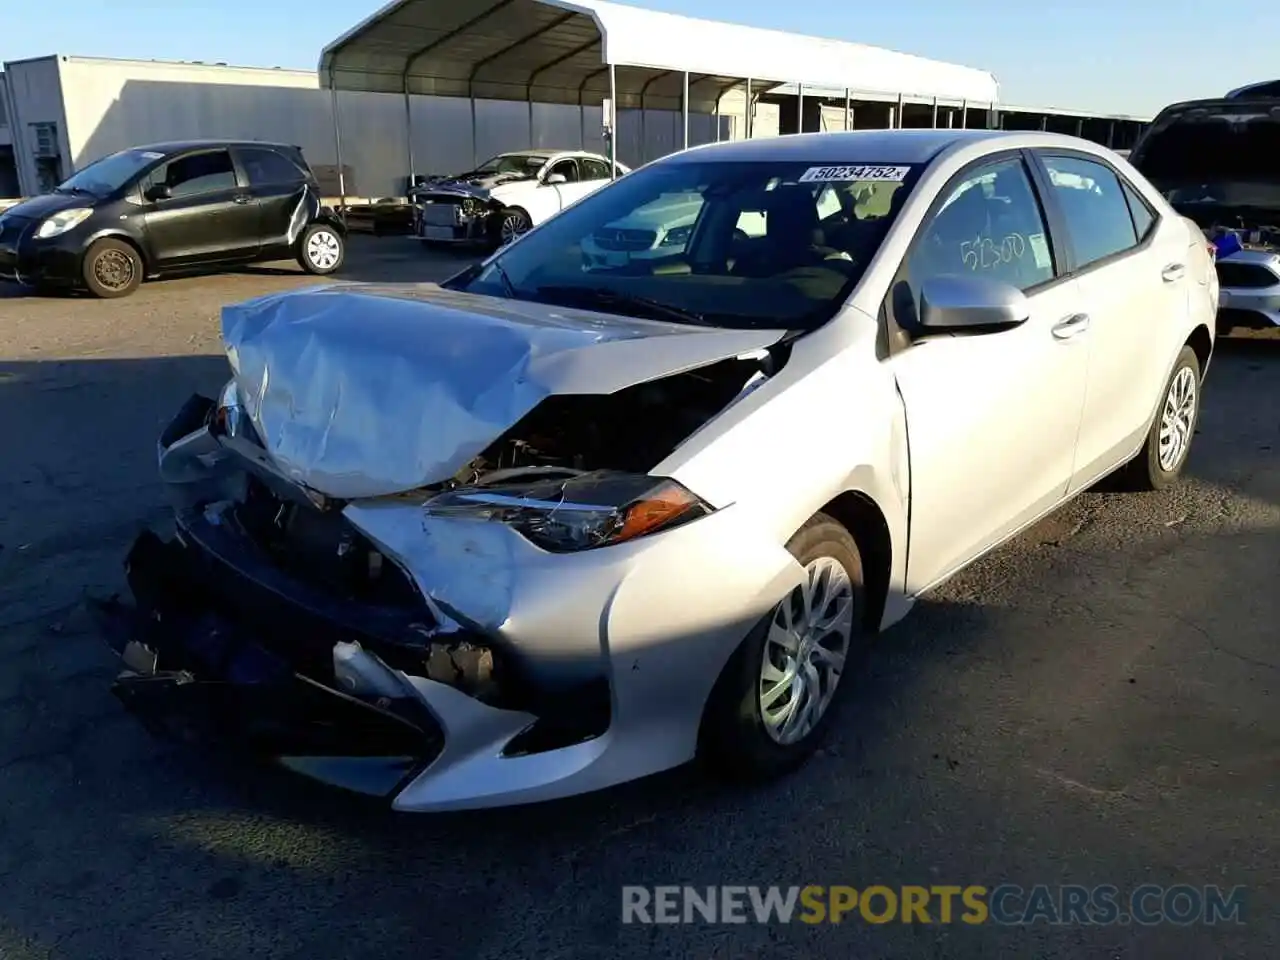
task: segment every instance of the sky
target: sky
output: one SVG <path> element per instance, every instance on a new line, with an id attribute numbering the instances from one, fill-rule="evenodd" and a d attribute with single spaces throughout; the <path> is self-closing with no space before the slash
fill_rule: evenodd
<path id="1" fill-rule="evenodd" d="M 1003 103 L 1093 111 L 1151 116 L 1169 102 L 1218 95 L 1244 83 L 1280 77 L 1280 4 L 1250 4 L 1248 18 L 1219 16 L 1222 3 L 1181 0 L 913 0 L 879 2 L 824 0 L 630 0 L 633 4 L 659 10 L 869 44 L 989 70 L 1000 80 Z M 0 62 L 54 54 L 151 59 L 219 61 L 236 65 L 315 69 L 321 48 L 384 4 L 381 0 L 77 0 L 62 0 L 48 5 L 1 0 Z"/>

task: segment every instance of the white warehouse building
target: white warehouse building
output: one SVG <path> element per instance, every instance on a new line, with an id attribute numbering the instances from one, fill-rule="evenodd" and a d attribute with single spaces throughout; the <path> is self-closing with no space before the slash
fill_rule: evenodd
<path id="1" fill-rule="evenodd" d="M 690 144 L 742 137 L 852 127 L 1001 125 L 1017 108 L 998 109 L 996 81 L 987 72 L 856 45 L 655 13 L 602 0 L 409 0 L 397 0 L 325 48 L 318 71 L 233 67 L 224 64 L 123 60 L 58 55 L 3 64 L 0 80 L 0 199 L 44 192 L 94 160 L 128 146 L 182 139 L 253 139 L 285 142 L 301 146 L 328 193 L 349 198 L 402 196 L 411 176 L 460 172 L 498 152 L 530 148 L 579 148 L 607 153 L 606 120 L 615 123 L 617 160 L 632 167 L 678 149 L 685 143 L 685 109 Z M 830 65 L 823 78 L 845 77 L 845 90 L 826 84 L 804 90 L 805 77 L 744 80 L 745 64 L 769 66 L 748 47 L 789 47 L 795 60 L 774 66 L 795 71 L 810 52 Z M 531 78 L 519 97 L 502 85 L 527 74 L 541 74 L 540 83 L 577 87 L 572 97 L 551 88 L 538 98 Z M 635 45 L 648 28 L 679 61 L 675 68 Z M 738 50 L 698 69 L 710 37 Z M 609 79 L 619 52 L 624 54 L 611 113 Z M 1138 118 L 1109 118 L 1105 139 L 1113 140 L 1117 122 L 1140 126 Z M 1090 135 L 1078 114 L 1069 131 Z M 871 82 L 889 76 L 897 93 Z M 1035 111 L 1042 128 L 1055 111 Z M 688 50 L 668 39 L 686 35 Z"/>

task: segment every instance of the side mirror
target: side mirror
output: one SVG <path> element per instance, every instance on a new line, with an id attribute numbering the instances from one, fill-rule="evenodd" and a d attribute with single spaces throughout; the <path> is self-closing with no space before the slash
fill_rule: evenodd
<path id="1" fill-rule="evenodd" d="M 147 201 L 153 202 L 170 199 L 172 195 L 170 187 L 165 184 L 154 184 L 145 191 L 144 197 Z"/>
<path id="2" fill-rule="evenodd" d="M 1030 305 L 1024 293 L 1012 285 L 980 275 L 945 275 L 928 278 L 921 287 L 919 321 L 922 334 L 948 332 L 996 332 L 1018 326 L 1030 317 Z"/>
<path id="3" fill-rule="evenodd" d="M 546 176 L 545 183 L 548 185 L 552 185 L 563 184 L 567 182 L 567 178 L 563 174 L 557 173 L 553 173 Z"/>

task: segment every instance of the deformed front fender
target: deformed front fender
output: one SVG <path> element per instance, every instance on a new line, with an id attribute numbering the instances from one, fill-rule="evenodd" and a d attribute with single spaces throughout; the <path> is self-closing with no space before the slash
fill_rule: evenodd
<path id="1" fill-rule="evenodd" d="M 344 238 L 348 232 L 348 227 L 344 217 L 332 208 L 327 206 L 321 206 L 319 210 L 313 219 L 313 223 L 321 223 L 334 229 Z"/>

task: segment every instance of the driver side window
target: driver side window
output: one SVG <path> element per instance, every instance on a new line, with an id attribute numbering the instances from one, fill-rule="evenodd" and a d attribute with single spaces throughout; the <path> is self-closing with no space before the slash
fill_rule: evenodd
<path id="1" fill-rule="evenodd" d="M 229 151 L 219 150 L 180 157 L 171 161 L 152 174 L 152 183 L 169 186 L 171 198 L 175 199 L 235 189 L 237 185 L 236 174 Z"/>

